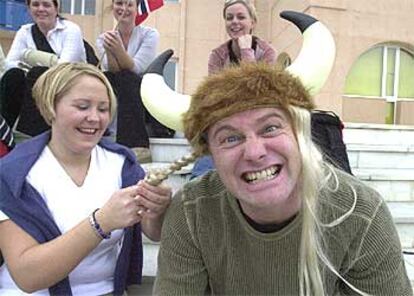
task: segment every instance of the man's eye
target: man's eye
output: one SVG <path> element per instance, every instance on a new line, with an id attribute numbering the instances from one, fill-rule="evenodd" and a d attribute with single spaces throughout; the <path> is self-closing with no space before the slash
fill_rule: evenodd
<path id="1" fill-rule="evenodd" d="M 232 147 L 238 144 L 242 140 L 242 136 L 238 135 L 227 135 L 229 136 L 224 136 L 220 138 L 219 143 L 224 147 Z"/>
<path id="2" fill-rule="evenodd" d="M 232 135 L 230 136 L 226 138 L 225 138 L 224 142 L 231 143 L 233 143 L 239 140 L 240 138 L 240 137 L 236 135 Z"/>
<path id="3" fill-rule="evenodd" d="M 277 133 L 280 129 L 281 127 L 277 125 L 269 125 L 264 128 L 264 134 L 273 134 Z"/>

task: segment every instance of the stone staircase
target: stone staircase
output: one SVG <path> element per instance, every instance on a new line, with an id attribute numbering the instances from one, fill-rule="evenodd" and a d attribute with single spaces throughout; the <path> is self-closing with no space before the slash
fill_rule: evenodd
<path id="1" fill-rule="evenodd" d="M 352 170 L 354 175 L 376 189 L 386 200 L 396 224 L 404 250 L 414 251 L 414 127 L 394 127 L 378 125 L 354 124 L 346 124 L 344 131 L 344 137 Z M 146 170 L 168 166 L 168 164 L 191 152 L 186 140 L 179 134 L 177 138 L 169 139 L 150 139 L 153 163 L 144 165 Z M 158 253 L 158 244 L 145 239 L 144 244 L 144 273 L 146 285 L 151 285 L 153 279 L 156 274 L 156 257 Z M 188 180 L 192 165 L 188 165 L 165 181 L 176 191 Z M 414 255 L 406 255 L 406 264 L 410 279 L 414 286 Z"/>

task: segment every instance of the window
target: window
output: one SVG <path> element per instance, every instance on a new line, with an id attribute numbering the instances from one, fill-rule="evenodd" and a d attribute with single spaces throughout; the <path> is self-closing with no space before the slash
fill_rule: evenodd
<path id="1" fill-rule="evenodd" d="M 96 5 L 96 0 L 61 0 L 61 12 L 64 13 L 72 14 L 89 15 L 95 15 Z"/>
<path id="2" fill-rule="evenodd" d="M 409 100 L 414 99 L 414 54 L 398 46 L 390 45 L 384 45 L 376 47 L 361 55 L 350 71 L 347 77 L 345 87 L 345 95 L 364 97 L 376 97 L 385 99 L 387 103 L 387 107 L 385 123 L 395 123 L 396 103 L 401 100 Z"/>

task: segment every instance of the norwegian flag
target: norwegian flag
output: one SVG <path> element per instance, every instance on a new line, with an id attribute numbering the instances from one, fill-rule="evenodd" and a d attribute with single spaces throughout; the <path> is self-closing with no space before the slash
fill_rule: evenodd
<path id="1" fill-rule="evenodd" d="M 140 24 L 148 17 L 149 13 L 163 6 L 165 1 L 161 0 L 141 0 L 140 4 L 138 8 L 138 12 L 137 16 L 135 20 L 135 24 L 138 25 Z"/>

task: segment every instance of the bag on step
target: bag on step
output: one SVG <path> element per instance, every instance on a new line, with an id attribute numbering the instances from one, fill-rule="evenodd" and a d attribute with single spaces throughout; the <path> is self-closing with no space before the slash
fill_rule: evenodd
<path id="1" fill-rule="evenodd" d="M 311 128 L 312 138 L 315 144 L 317 144 L 325 158 L 328 162 L 352 175 L 352 173 L 347 153 L 346 146 L 343 140 L 343 135 L 342 131 L 344 126 L 341 120 L 334 112 L 330 111 L 314 110 L 311 115 Z"/>

